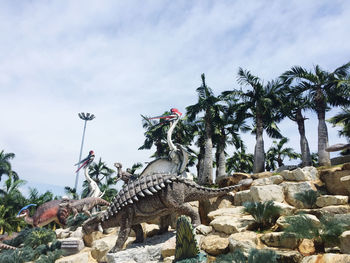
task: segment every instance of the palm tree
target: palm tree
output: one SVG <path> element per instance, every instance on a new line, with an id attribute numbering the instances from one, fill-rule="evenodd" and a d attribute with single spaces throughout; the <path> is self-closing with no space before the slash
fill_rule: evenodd
<path id="1" fill-rule="evenodd" d="M 214 109 L 220 111 L 214 115 L 213 121 L 214 130 L 213 141 L 216 148 L 215 160 L 217 168 L 216 171 L 216 178 L 226 175 L 226 158 L 225 149 L 227 144 L 233 144 L 236 148 L 240 147 L 241 141 L 239 131 L 245 132 L 249 130 L 249 126 L 245 125 L 245 116 L 242 115 L 238 116 L 237 113 L 237 101 L 230 100 L 224 102 L 227 104 L 219 104 Z"/>
<path id="2" fill-rule="evenodd" d="M 0 182 L 3 174 L 10 176 L 12 175 L 15 180 L 19 179 L 19 178 L 16 172 L 12 170 L 12 167 L 10 161 L 12 159 L 16 156 L 15 155 L 14 153 L 5 153 L 3 149 L 0 153 Z"/>
<path id="3" fill-rule="evenodd" d="M 324 70 L 318 65 L 314 66 L 313 71 L 309 71 L 299 66 L 292 67 L 292 69 L 286 72 L 281 76 L 284 80 L 290 83 L 295 79 L 298 83 L 298 84 L 307 94 L 312 102 L 312 109 L 317 113 L 318 121 L 318 152 L 320 165 L 325 166 L 330 165 L 330 154 L 324 150 L 328 147 L 328 133 L 325 119 L 326 111 L 330 110 L 329 106 L 346 106 L 350 105 L 350 79 L 349 74 L 350 62 L 340 67 L 336 68 L 333 72 L 328 72 Z"/>
<path id="4" fill-rule="evenodd" d="M 238 84 L 251 87 L 252 89 L 245 92 L 241 89 L 237 90 L 223 92 L 223 96 L 230 98 L 241 98 L 240 109 L 237 115 L 246 114 L 247 118 L 253 118 L 255 128 L 254 130 L 256 137 L 256 142 L 254 154 L 254 162 L 253 173 L 264 172 L 265 157 L 263 136 L 263 132 L 265 129 L 269 136 L 276 138 L 282 137 L 277 127 L 276 123 L 282 119 L 282 115 L 276 110 L 280 108 L 281 103 L 279 97 L 282 92 L 282 86 L 280 81 L 278 80 L 269 81 L 266 85 L 257 77 L 251 74 L 249 71 L 239 68 L 238 75 Z"/>
<path id="5" fill-rule="evenodd" d="M 343 127 L 341 128 L 343 129 L 339 131 L 339 136 L 341 136 L 346 137 L 349 141 L 350 139 L 350 108 L 347 108 L 343 107 L 341 112 L 337 114 L 328 120 L 331 123 L 335 126 L 336 125 Z"/>
<path id="6" fill-rule="evenodd" d="M 65 192 L 70 198 L 75 199 L 79 199 L 79 195 L 77 193 L 76 188 L 72 188 L 68 186 L 65 186 L 64 188 Z"/>
<path id="7" fill-rule="evenodd" d="M 290 160 L 298 158 L 299 156 L 292 148 L 288 147 L 284 148 L 284 145 L 288 142 L 287 138 L 283 137 L 279 142 L 273 140 L 273 144 L 269 149 L 266 154 L 267 158 L 266 157 L 269 169 L 267 168 L 268 171 L 276 169 L 275 162 L 279 165 L 277 166 L 280 167 L 284 165 L 283 161 L 285 157 L 289 157 Z"/>
<path id="8" fill-rule="evenodd" d="M 246 148 L 243 143 L 243 140 L 240 145 L 234 153 L 233 156 L 227 159 L 227 165 L 226 169 L 227 173 L 238 172 L 250 173 L 253 172 L 253 166 L 254 158 L 253 154 L 246 153 Z"/>
<path id="9" fill-rule="evenodd" d="M 300 136 L 301 159 L 302 163 L 301 162 L 302 167 L 309 166 L 312 164 L 311 155 L 309 145 L 305 133 L 305 121 L 307 118 L 303 115 L 303 111 L 311 108 L 311 103 L 309 99 L 305 96 L 303 96 L 300 87 L 296 86 L 296 87 L 291 86 L 290 83 L 285 83 L 286 91 L 285 96 L 282 96 L 282 110 L 283 114 L 291 120 L 297 123 Z"/>
<path id="10" fill-rule="evenodd" d="M 211 184 L 213 181 L 213 161 L 212 152 L 213 144 L 212 140 L 213 132 L 213 114 L 215 113 L 214 108 L 219 100 L 214 94 L 210 87 L 207 86 L 205 80 L 205 76 L 203 73 L 201 76 L 202 81 L 202 85 L 196 89 L 198 96 L 198 100 L 196 104 L 186 107 L 188 119 L 189 121 L 193 121 L 197 118 L 200 113 L 204 112 L 204 117 L 202 118 L 204 125 L 204 151 L 202 153 L 200 150 L 201 158 L 202 159 L 198 159 L 199 166 L 198 183 L 201 184 Z"/>

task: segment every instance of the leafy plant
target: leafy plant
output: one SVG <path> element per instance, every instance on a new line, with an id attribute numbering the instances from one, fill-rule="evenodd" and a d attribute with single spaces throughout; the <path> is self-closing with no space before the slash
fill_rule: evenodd
<path id="1" fill-rule="evenodd" d="M 217 257 L 215 262 L 218 263 L 232 263 L 230 262 L 237 263 L 246 263 L 246 258 L 242 252 L 241 250 L 236 250 L 232 253 L 224 254 Z"/>
<path id="2" fill-rule="evenodd" d="M 48 244 L 48 243 L 56 240 L 56 233 L 51 230 L 43 228 L 36 228 L 28 234 L 24 241 L 24 246 L 28 246 L 34 248 L 35 248 L 43 244 Z"/>
<path id="3" fill-rule="evenodd" d="M 67 220 L 67 226 L 71 229 L 69 230 L 74 231 L 80 226 L 81 226 L 84 221 L 88 219 L 88 216 L 82 213 L 79 213 L 75 219 L 74 216 L 70 216 Z"/>
<path id="4" fill-rule="evenodd" d="M 243 204 L 244 208 L 244 212 L 248 213 L 252 215 L 256 222 L 257 226 L 258 229 L 261 230 L 265 229 L 274 225 L 276 221 L 280 215 L 282 209 L 276 206 L 275 206 L 272 200 L 268 200 L 270 201 L 262 202 L 247 202 Z"/>
<path id="5" fill-rule="evenodd" d="M 249 254 L 248 259 L 248 263 L 257 263 L 266 262 L 273 263 L 277 263 L 277 255 L 274 251 L 265 249 L 257 250 L 259 249 L 252 249 Z"/>
<path id="6" fill-rule="evenodd" d="M 316 191 L 312 190 L 306 190 L 308 191 L 296 193 L 294 196 L 295 198 L 296 199 L 302 202 L 306 207 L 310 208 L 314 208 L 316 203 L 317 198 L 319 195 L 320 194 Z"/>
<path id="7" fill-rule="evenodd" d="M 22 263 L 30 261 L 32 261 L 35 255 L 35 254 L 34 250 L 30 247 L 25 247 L 14 250 L 6 250 L 0 253 L 0 262 L 13 263 Z"/>

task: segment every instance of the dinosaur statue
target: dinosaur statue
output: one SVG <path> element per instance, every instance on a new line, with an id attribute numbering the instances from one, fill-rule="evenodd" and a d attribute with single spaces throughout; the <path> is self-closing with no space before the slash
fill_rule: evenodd
<path id="1" fill-rule="evenodd" d="M 119 234 L 116 243 L 110 252 L 115 252 L 121 249 L 127 238 L 132 228 L 135 232 L 137 241 L 142 241 L 143 237 L 142 228 L 140 223 L 149 221 L 157 217 L 160 217 L 174 213 L 187 215 L 191 218 L 193 226 L 200 225 L 200 216 L 187 202 L 221 196 L 233 190 L 238 190 L 243 186 L 242 184 L 216 189 L 209 188 L 198 185 L 194 181 L 186 179 L 180 176 L 167 174 L 155 174 L 143 176 L 127 184 L 114 198 L 107 210 L 87 220 L 83 224 L 83 230 L 86 235 L 101 228 L 106 228 L 120 226 Z"/>
<path id="2" fill-rule="evenodd" d="M 113 164 L 117 169 L 117 174 L 116 181 L 121 180 L 124 182 L 124 185 L 128 184 L 129 180 L 134 180 L 138 177 L 132 174 L 127 171 L 122 171 L 122 164 L 117 162 Z"/>
<path id="3" fill-rule="evenodd" d="M 172 134 L 182 114 L 181 112 L 174 108 L 170 110 L 171 114 L 169 115 L 159 116 L 147 119 L 149 120 L 154 119 L 164 119 L 168 122 L 170 122 L 170 127 L 167 132 L 167 141 L 170 151 L 169 158 L 160 158 L 153 161 L 149 163 L 139 176 L 142 176 L 157 173 L 181 174 L 182 176 L 186 177 L 186 173 L 185 170 L 187 166 L 188 162 L 188 154 L 184 148 L 179 144 L 175 145 L 172 141 Z"/>
<path id="4" fill-rule="evenodd" d="M 88 197 L 80 200 L 76 200 L 64 199 L 63 200 L 59 205 L 61 207 L 67 209 L 69 213 L 73 213 L 75 219 L 79 213 L 83 213 L 89 217 L 91 217 L 90 209 L 91 211 L 95 206 L 99 205 L 104 206 L 108 206 L 109 204 L 110 203 L 101 198 L 97 197 Z"/>
<path id="5" fill-rule="evenodd" d="M 4 249 L 7 250 L 14 250 L 18 248 L 2 243 L 1 241 L 0 244 L 0 250 Z"/>
<path id="6" fill-rule="evenodd" d="M 337 143 L 339 144 L 335 144 L 330 146 L 325 149 L 325 151 L 330 152 L 342 151 L 343 150 L 350 149 L 350 143 L 348 144 L 347 144 Z"/>
<path id="7" fill-rule="evenodd" d="M 95 197 L 89 197 L 79 200 L 69 200 L 71 199 L 54 200 L 47 202 L 38 207 L 33 216 L 34 217 L 30 217 L 29 212 L 29 207 L 35 205 L 33 204 L 27 205 L 20 210 L 17 216 L 19 218 L 24 218 L 25 222 L 35 227 L 41 227 L 46 225 L 54 221 L 58 224 L 62 226 L 66 226 L 66 221 L 72 211 L 75 216 L 77 212 L 83 212 L 88 215 L 90 215 L 89 210 L 90 210 L 97 205 L 108 205 L 109 203 L 101 198 Z"/>
<path id="8" fill-rule="evenodd" d="M 84 174 L 87 181 L 89 185 L 89 197 L 97 197 L 101 198 L 104 194 L 104 192 L 102 193 L 96 182 L 89 176 L 88 172 L 88 168 L 95 158 L 94 151 L 91 150 L 86 158 L 75 165 L 77 165 L 81 164 L 81 166 L 77 169 L 76 173 L 77 172 L 82 168 L 84 168 Z"/>

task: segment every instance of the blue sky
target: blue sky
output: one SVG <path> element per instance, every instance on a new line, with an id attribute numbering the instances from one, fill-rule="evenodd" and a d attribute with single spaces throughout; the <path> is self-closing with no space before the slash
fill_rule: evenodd
<path id="1" fill-rule="evenodd" d="M 195 90 L 200 84 L 200 73 L 206 74 L 208 84 L 218 96 L 222 91 L 239 87 L 236 81 L 238 67 L 243 67 L 267 81 L 277 76 L 294 65 L 310 68 L 317 64 L 330 71 L 350 60 L 350 1 L 294 1 L 32 1 L 0 1 L 0 73 L 1 109 L 0 149 L 17 154 L 12 166 L 30 186 L 37 186 L 42 191 L 51 187 L 56 191 L 66 185 L 73 186 L 75 178 L 73 165 L 78 160 L 83 124 L 77 116 L 77 112 L 93 112 L 97 118 L 88 124 L 84 149 L 84 155 L 91 149 L 110 166 L 118 160 L 128 167 L 137 162 L 149 161 L 150 151 L 137 151 L 144 140 L 140 114 L 158 115 L 174 106 L 184 113 L 185 107 L 197 101 Z M 314 113 L 308 112 L 307 135 L 312 152 L 317 150 L 317 121 Z M 280 125 L 283 134 L 291 139 L 290 145 L 299 151 L 299 139 L 296 126 L 291 121 L 283 121 Z M 345 142 L 338 138 L 336 129 L 329 126 L 330 143 Z M 244 137 L 249 152 L 253 152 L 255 138 L 247 133 Z M 271 146 L 271 140 L 266 139 L 265 148 Z"/>

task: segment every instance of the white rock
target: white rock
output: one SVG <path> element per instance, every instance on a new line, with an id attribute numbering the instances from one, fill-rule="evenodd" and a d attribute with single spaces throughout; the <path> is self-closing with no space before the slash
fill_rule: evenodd
<path id="1" fill-rule="evenodd" d="M 285 170 L 281 172 L 281 174 L 286 181 L 311 181 L 313 180 L 313 176 L 310 174 L 310 170 L 308 169 L 304 169 L 298 168 L 292 171 Z M 315 178 L 316 180 L 316 177 Z"/>
<path id="2" fill-rule="evenodd" d="M 217 217 L 224 216 L 228 216 L 235 217 L 241 215 L 243 215 L 244 212 L 243 211 L 244 207 L 242 206 L 237 206 L 239 207 L 228 208 L 224 208 L 218 209 L 213 211 L 208 214 L 209 219 L 212 220 L 216 218 Z"/>
<path id="3" fill-rule="evenodd" d="M 230 234 L 244 231 L 250 227 L 255 223 L 255 221 L 251 215 L 245 215 L 240 217 L 224 216 L 216 217 L 212 222 L 211 220 L 210 224 L 216 231 L 221 232 L 228 234 Z"/>
<path id="4" fill-rule="evenodd" d="M 82 239 L 84 235 L 82 231 L 82 227 L 78 227 L 75 231 L 71 233 L 70 237 L 79 238 L 81 238 Z"/>
<path id="5" fill-rule="evenodd" d="M 66 257 L 61 258 L 56 260 L 55 263 L 88 263 L 89 259 L 89 255 L 88 252 L 84 252 L 82 253 L 81 253 L 73 255 Z"/>
<path id="6" fill-rule="evenodd" d="M 229 246 L 230 252 L 234 252 L 238 250 L 242 251 L 245 255 L 248 255 L 250 250 L 257 247 L 258 241 L 257 233 L 250 231 L 246 231 L 238 233 L 237 233 L 230 235 L 229 240 Z"/>
<path id="7" fill-rule="evenodd" d="M 252 186 L 250 190 L 250 193 L 252 198 L 254 202 L 262 202 L 271 200 L 279 202 L 283 202 L 284 201 L 284 197 L 283 188 L 279 185 L 267 185 L 263 186 Z"/>
<path id="8" fill-rule="evenodd" d="M 342 254 L 324 253 L 326 254 L 322 254 L 304 257 L 301 263 L 344 263 L 349 263 L 350 261 L 350 255 Z"/>
<path id="9" fill-rule="evenodd" d="M 348 203 L 349 196 L 337 195 L 322 195 L 324 196 L 320 196 L 317 198 L 316 205 L 319 207 L 324 207 L 334 205 L 343 205 Z"/>
<path id="10" fill-rule="evenodd" d="M 237 206 L 241 206 L 246 202 L 252 202 L 253 200 L 250 193 L 250 190 L 245 190 L 243 191 L 237 192 L 234 197 L 234 205 Z"/>
<path id="11" fill-rule="evenodd" d="M 274 201 L 273 203 L 275 206 L 280 208 L 281 210 L 281 211 L 280 215 L 282 216 L 286 216 L 293 215 L 295 213 L 296 209 L 296 208 L 292 206 L 287 204 Z"/>
<path id="12" fill-rule="evenodd" d="M 213 229 L 212 226 L 200 225 L 195 228 L 196 234 L 201 234 L 206 236 L 207 235 L 212 232 Z"/>
<path id="13" fill-rule="evenodd" d="M 340 237 L 340 247 L 341 253 L 348 254 L 350 254 L 350 231 L 346 231 L 342 233 Z"/>
<path id="14" fill-rule="evenodd" d="M 283 187 L 283 188 L 285 196 L 285 200 L 290 204 L 298 208 L 308 208 L 300 201 L 295 198 L 295 194 L 304 192 L 310 190 L 316 190 L 313 184 L 309 182 L 284 182 L 279 185 Z"/>
<path id="15" fill-rule="evenodd" d="M 273 175 L 275 176 L 268 177 L 257 179 L 253 181 L 252 186 L 259 186 L 275 184 L 279 184 L 283 182 L 283 177 L 280 175 Z"/>

